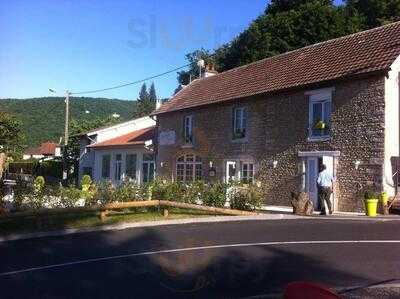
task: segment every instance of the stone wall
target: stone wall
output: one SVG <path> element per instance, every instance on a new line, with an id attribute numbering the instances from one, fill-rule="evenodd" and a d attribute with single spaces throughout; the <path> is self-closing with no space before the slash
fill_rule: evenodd
<path id="1" fill-rule="evenodd" d="M 337 182 L 336 197 L 338 209 L 342 211 L 362 210 L 361 192 L 368 186 L 381 190 L 384 153 L 384 76 L 371 76 L 366 78 L 343 81 L 327 86 L 334 87 L 332 102 L 332 132 L 330 140 L 313 142 L 308 140 L 309 99 L 304 90 L 282 93 L 275 95 L 260 95 L 238 101 L 205 106 L 190 110 L 174 112 L 158 116 L 158 132 L 175 131 L 176 139 L 173 145 L 158 145 L 157 168 L 158 175 L 170 178 L 174 177 L 176 157 L 185 153 L 193 153 L 201 156 L 203 160 L 204 179 L 223 179 L 225 175 L 224 162 L 229 159 L 250 159 L 255 162 L 257 179 L 261 182 L 267 204 L 290 205 L 290 191 L 299 190 L 303 176 L 301 169 L 302 159 L 298 156 L 299 151 L 323 150 L 332 151 L 340 151 L 340 156 L 337 162 Z M 232 139 L 232 108 L 239 105 L 248 107 L 248 131 L 246 139 L 239 142 Z M 192 147 L 183 146 L 183 119 L 185 115 L 193 115 L 194 125 L 194 142 Z M 215 178 L 208 178 L 209 161 L 212 161 L 218 172 Z M 356 160 L 362 161 L 357 171 L 353 165 Z M 278 161 L 276 168 L 272 167 L 272 161 Z"/>

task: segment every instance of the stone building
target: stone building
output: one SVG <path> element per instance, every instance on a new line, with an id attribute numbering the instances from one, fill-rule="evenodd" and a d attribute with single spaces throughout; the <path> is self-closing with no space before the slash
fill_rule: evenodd
<path id="1" fill-rule="evenodd" d="M 157 116 L 156 170 L 157 175 L 175 180 L 190 181 L 198 179 L 228 181 L 235 179 L 259 182 L 265 195 L 265 203 L 275 205 L 290 205 L 290 192 L 303 190 L 308 192 L 313 201 L 317 202 L 316 176 L 320 165 L 324 163 L 336 178 L 335 190 L 332 198 L 335 211 L 357 211 L 363 209 L 362 194 L 366 189 L 385 190 L 392 196 L 397 192 L 393 177 L 396 171 L 392 162 L 399 154 L 399 83 L 400 61 L 400 22 L 317 44 L 262 60 L 218 74 L 206 72 L 203 78 L 194 81 L 180 91 L 153 113 Z"/>

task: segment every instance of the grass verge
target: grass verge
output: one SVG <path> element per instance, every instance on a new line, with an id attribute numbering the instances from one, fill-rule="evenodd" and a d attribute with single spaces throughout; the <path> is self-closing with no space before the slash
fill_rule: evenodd
<path id="1" fill-rule="evenodd" d="M 173 219 L 194 218 L 210 216 L 216 216 L 205 211 L 194 210 L 174 208 L 168 208 L 169 215 L 165 218 L 162 213 L 164 209 L 152 208 L 137 208 L 133 209 L 128 209 L 118 212 L 110 212 L 104 222 L 99 217 L 100 213 L 72 214 L 48 216 L 49 217 L 26 217 L 6 219 L 0 219 L 0 235 L 7 235 L 17 233 L 28 233 L 32 232 L 56 230 L 71 228 L 83 228 L 128 222 L 153 221 Z"/>

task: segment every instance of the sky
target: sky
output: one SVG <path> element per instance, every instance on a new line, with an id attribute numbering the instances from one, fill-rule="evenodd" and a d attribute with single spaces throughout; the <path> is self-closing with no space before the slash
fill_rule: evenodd
<path id="1" fill-rule="evenodd" d="M 2 0 L 0 6 L 0 98 L 22 98 L 52 96 L 48 89 L 55 89 L 61 97 L 66 90 L 77 92 L 103 88 L 138 80 L 173 69 L 186 64 L 185 54 L 201 47 L 213 49 L 228 41 L 245 29 L 250 22 L 264 11 L 266 4 L 266 0 L 235 1 L 233 6 L 231 0 L 205 1 L 176 0 L 172 1 L 150 0 L 105 0 L 101 1 L 91 0 L 38 0 L 32 1 L 16 0 L 10 1 Z M 140 88 L 140 84 L 111 91 L 90 94 L 86 96 L 117 98 L 129 100 L 136 99 Z M 154 80 L 159 97 L 169 97 L 177 86 L 176 72 Z"/>

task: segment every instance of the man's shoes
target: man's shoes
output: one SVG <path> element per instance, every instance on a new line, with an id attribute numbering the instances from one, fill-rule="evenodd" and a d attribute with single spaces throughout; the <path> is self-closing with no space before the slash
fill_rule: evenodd
<path id="1" fill-rule="evenodd" d="M 326 215 L 326 212 L 321 212 L 320 215 Z"/>
<path id="2" fill-rule="evenodd" d="M 332 209 L 331 211 L 330 209 L 329 214 L 332 215 L 333 213 Z"/>

